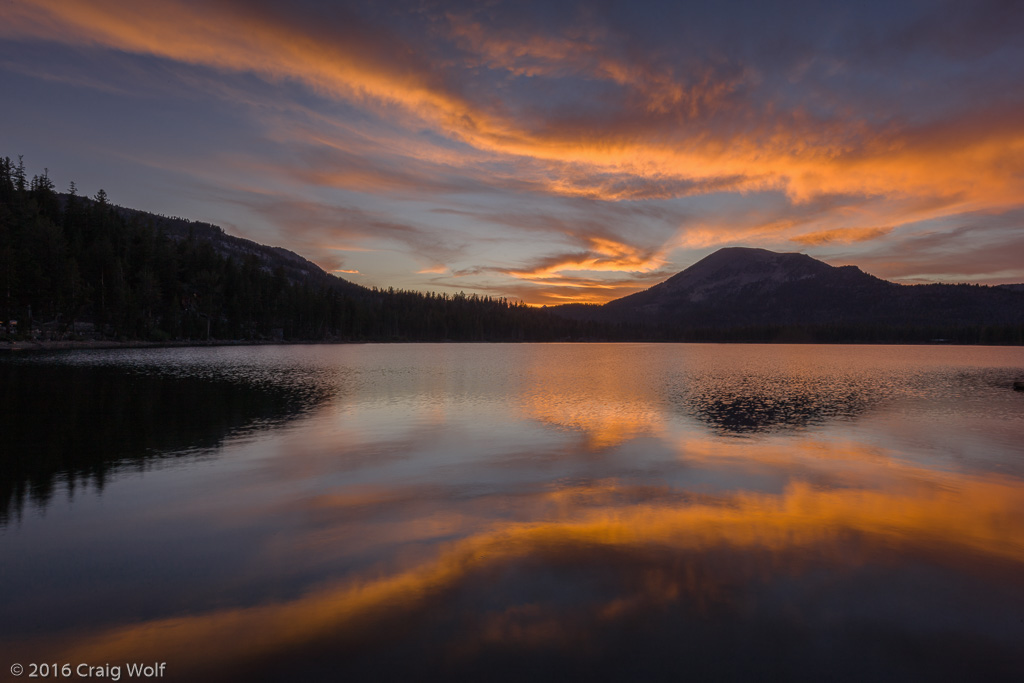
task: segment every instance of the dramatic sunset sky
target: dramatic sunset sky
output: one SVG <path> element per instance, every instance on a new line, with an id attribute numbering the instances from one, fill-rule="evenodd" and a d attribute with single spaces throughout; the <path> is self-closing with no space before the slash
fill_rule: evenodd
<path id="1" fill-rule="evenodd" d="M 332 2 L 325 0 L 0 0 L 0 156 L 24 155 L 30 173 L 48 172 L 61 191 L 73 180 L 85 195 L 104 187 L 113 203 L 218 224 L 229 233 L 293 250 L 361 285 L 510 296 L 534 304 L 610 300 L 660 281 L 722 246 L 741 245 L 807 253 L 835 265 L 853 263 L 880 277 L 900 281 L 1024 282 L 1024 1 L 693 2 Z"/>

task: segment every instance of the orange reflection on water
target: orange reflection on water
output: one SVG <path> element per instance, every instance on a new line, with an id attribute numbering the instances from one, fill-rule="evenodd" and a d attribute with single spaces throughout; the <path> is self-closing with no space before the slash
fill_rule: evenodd
<path id="1" fill-rule="evenodd" d="M 898 468 L 884 488 L 853 487 L 823 488 L 795 480 L 780 494 L 746 492 L 701 497 L 666 487 L 633 487 L 614 480 L 585 485 L 555 487 L 516 497 L 532 516 L 526 521 L 477 520 L 479 530 L 455 541 L 436 543 L 433 558 L 403 567 L 384 567 L 291 601 L 132 624 L 67 640 L 59 657 L 62 661 L 174 660 L 176 670 L 205 669 L 288 651 L 315 642 L 353 643 L 391 622 L 444 610 L 447 598 L 482 576 L 499 576 L 502 568 L 559 566 L 583 574 L 598 568 L 616 574 L 618 588 L 572 611 L 545 604 L 507 602 L 503 609 L 480 616 L 482 627 L 457 639 L 462 652 L 473 652 L 473 644 L 504 639 L 528 644 L 568 638 L 570 628 L 583 629 L 658 605 L 700 605 L 714 611 L 724 586 L 799 576 L 811 566 L 854 569 L 882 556 L 899 565 L 923 557 L 940 565 L 954 565 L 968 574 L 983 575 L 995 564 L 1024 565 L 1024 487 L 1018 479 L 993 476 L 961 476 L 907 467 Z M 436 538 L 432 524 L 414 520 L 406 538 Z M 488 507 L 478 500 L 470 508 L 483 518 Z M 501 508 L 507 496 L 495 495 L 489 502 Z M 330 506 L 330 499 L 317 499 L 315 506 Z M 440 503 L 455 510 L 457 500 Z M 847 459 L 855 461 L 862 455 L 854 451 Z M 58 651 L 51 642 L 44 649 Z"/>
<path id="2" fill-rule="evenodd" d="M 641 404 L 611 404 L 607 402 L 597 404 L 581 396 L 578 401 L 562 396 L 536 397 L 530 407 L 531 417 L 547 424 L 580 432 L 584 437 L 586 446 L 595 450 L 609 448 L 638 437 L 661 435 L 665 429 L 662 414 Z"/>
<path id="3" fill-rule="evenodd" d="M 755 444 L 745 439 L 728 440 L 694 437 L 690 434 L 684 434 L 673 441 L 678 459 L 685 464 L 709 469 L 748 472 L 774 473 L 791 479 L 826 480 L 830 487 L 849 487 L 872 488 L 891 483 L 933 481 L 943 476 L 941 472 L 927 469 L 896 459 L 893 453 L 879 446 L 845 439 L 823 439 L 764 438 Z"/>
<path id="4" fill-rule="evenodd" d="M 621 348 L 614 345 L 597 344 L 592 347 L 585 374 L 578 372 L 578 361 L 572 356 L 573 348 L 568 346 L 557 349 L 560 353 L 530 357 L 527 388 L 518 395 L 522 412 L 527 418 L 560 428 L 581 432 L 588 447 L 592 449 L 609 448 L 641 436 L 662 436 L 665 432 L 665 415 L 650 385 L 623 374 Z"/>

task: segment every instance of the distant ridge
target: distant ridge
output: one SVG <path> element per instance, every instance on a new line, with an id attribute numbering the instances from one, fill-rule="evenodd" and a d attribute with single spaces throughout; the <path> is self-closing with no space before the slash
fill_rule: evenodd
<path id="1" fill-rule="evenodd" d="M 974 285 L 900 285 L 869 275 L 855 266 L 835 267 L 800 253 L 779 253 L 757 248 L 731 247 L 720 249 L 672 277 L 644 291 L 597 306 L 561 306 L 550 309 L 568 317 L 612 323 L 654 325 L 667 333 L 701 329 L 725 330 L 751 326 L 882 327 L 892 330 L 915 328 L 950 329 L 972 327 L 1024 325 L 1024 286 L 993 287 Z"/>
<path id="2" fill-rule="evenodd" d="M 364 287 L 324 271 L 321 267 L 296 253 L 280 247 L 264 245 L 251 240 L 226 234 L 222 228 L 213 224 L 176 217 L 169 217 L 115 205 L 114 210 L 126 220 L 144 223 L 162 232 L 175 242 L 191 238 L 211 243 L 218 255 L 243 261 L 251 255 L 257 259 L 265 271 L 273 272 L 280 268 L 291 282 L 297 284 L 308 282 L 349 291 L 370 291 Z M 61 195 L 65 204 L 69 195 Z M 93 201 L 79 197 L 79 201 Z"/>

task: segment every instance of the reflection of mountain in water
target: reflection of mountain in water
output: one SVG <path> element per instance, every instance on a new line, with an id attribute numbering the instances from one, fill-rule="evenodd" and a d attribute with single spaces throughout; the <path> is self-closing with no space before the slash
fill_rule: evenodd
<path id="1" fill-rule="evenodd" d="M 266 383 L 258 385 L 235 380 L 145 374 L 114 367 L 27 363 L 0 363 L 0 397 L 5 408 L 0 415 L 0 432 L 4 439 L 3 456 L 0 460 L 0 524 L 12 512 L 19 513 L 28 498 L 44 506 L 52 496 L 57 482 L 66 481 L 69 488 L 88 483 L 101 488 L 111 469 L 131 462 L 141 467 L 144 462 L 180 451 L 219 447 L 225 437 L 246 428 L 265 427 L 292 418 L 318 399 L 313 395 Z"/>
<path id="2" fill-rule="evenodd" d="M 788 378 L 761 378 L 736 384 L 703 383 L 674 395 L 673 402 L 684 411 L 718 431 L 726 433 L 756 433 L 806 427 L 821 424 L 831 420 L 852 418 L 862 413 L 879 400 L 879 393 L 870 391 L 861 382 L 817 380 Z"/>

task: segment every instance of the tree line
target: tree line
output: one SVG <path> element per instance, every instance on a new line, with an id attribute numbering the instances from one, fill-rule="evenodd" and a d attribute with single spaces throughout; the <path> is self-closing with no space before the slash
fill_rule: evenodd
<path id="1" fill-rule="evenodd" d="M 39 335 L 58 339 L 96 338 L 134 340 L 451 341 L 543 341 L 617 338 L 624 333 L 614 325 L 570 320 L 506 299 L 459 293 L 455 295 L 360 287 L 333 277 L 318 279 L 293 277 L 282 267 L 269 267 L 254 254 L 241 255 L 219 252 L 209 240 L 191 232 L 186 236 L 169 234 L 161 217 L 114 206 L 103 189 L 92 198 L 80 196 L 73 182 L 64 194 L 57 191 L 47 172 L 28 178 L 22 158 L 0 158 L 0 335 L 13 339 Z"/>

